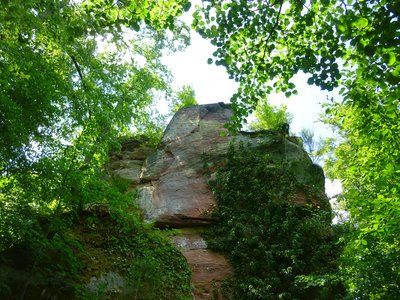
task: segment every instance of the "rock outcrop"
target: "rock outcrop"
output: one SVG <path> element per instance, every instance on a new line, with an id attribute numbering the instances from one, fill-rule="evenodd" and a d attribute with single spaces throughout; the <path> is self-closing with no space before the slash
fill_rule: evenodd
<path id="1" fill-rule="evenodd" d="M 223 299 L 219 289 L 222 281 L 227 278 L 233 275 L 233 271 L 227 259 L 222 255 L 207 248 L 207 245 L 201 235 L 201 228 L 183 228 L 180 235 L 173 237 L 172 241 L 182 252 L 186 258 L 192 270 L 192 283 L 194 287 L 193 295 L 196 300 Z"/>
<path id="2" fill-rule="evenodd" d="M 324 178 L 322 169 L 312 163 L 305 151 L 298 145 L 280 133 L 269 131 L 254 133 L 242 132 L 232 137 L 223 126 L 233 116 L 229 105 L 219 103 L 188 107 L 178 111 L 173 118 L 165 131 L 162 143 L 158 149 L 143 148 L 136 140 L 127 141 L 123 146 L 121 152 L 113 155 L 109 166 L 110 174 L 131 181 L 131 189 L 136 191 L 136 201 L 143 210 L 144 218 L 161 227 L 182 228 L 207 226 L 211 221 L 210 212 L 216 204 L 213 194 L 208 185 L 209 177 L 203 176 L 206 170 L 212 178 L 216 166 L 223 163 L 230 144 L 242 143 L 246 147 L 263 150 L 272 157 L 285 159 L 296 175 L 299 182 L 309 185 L 324 187 Z M 195 288 L 196 299 L 210 299 L 213 287 L 233 273 L 223 257 L 208 250 L 200 235 L 183 231 L 184 235 L 173 238 L 176 245 L 181 248 L 194 272 L 193 281 Z M 307 198 L 300 189 L 292 201 L 300 205 L 312 200 Z"/>

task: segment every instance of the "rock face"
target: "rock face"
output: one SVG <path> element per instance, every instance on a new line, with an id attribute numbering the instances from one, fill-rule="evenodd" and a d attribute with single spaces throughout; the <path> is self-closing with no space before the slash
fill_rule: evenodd
<path id="1" fill-rule="evenodd" d="M 233 116 L 229 105 L 220 103 L 188 107 L 177 112 L 166 129 L 161 146 L 157 149 L 142 148 L 136 140 L 129 141 L 124 144 L 121 152 L 112 156 L 109 168 L 111 174 L 131 181 L 131 189 L 137 192 L 137 200 L 143 211 L 145 220 L 152 221 L 160 227 L 184 228 L 206 226 L 211 222 L 210 213 L 216 203 L 213 195 L 206 181 L 210 179 L 204 176 L 205 169 L 212 174 L 216 166 L 224 162 L 224 158 L 231 143 L 238 144 L 242 142 L 245 147 L 263 150 L 271 156 L 287 160 L 290 166 L 295 172 L 298 180 L 304 184 L 323 187 L 324 179 L 322 169 L 312 164 L 311 160 L 303 149 L 295 143 L 275 132 L 247 133 L 243 132 L 231 137 L 223 126 Z M 222 257 L 209 251 L 200 236 L 186 233 L 180 237 L 176 237 L 174 241 L 182 250 L 194 272 L 193 279 L 195 290 L 196 299 L 209 299 L 212 294 L 211 287 L 215 281 L 217 284 L 232 273 L 227 261 Z M 292 202 L 296 204 L 305 204 L 308 200 L 302 191 L 298 191 Z"/>
<path id="2" fill-rule="evenodd" d="M 174 237 L 172 242 L 180 249 L 187 260 L 192 270 L 192 283 L 194 287 L 193 293 L 196 300 L 217 299 L 223 299 L 223 298 L 220 292 L 220 285 L 223 280 L 233 275 L 233 271 L 225 257 L 207 248 L 207 244 L 201 236 L 201 228 L 187 228 L 181 230 L 182 234 Z"/>

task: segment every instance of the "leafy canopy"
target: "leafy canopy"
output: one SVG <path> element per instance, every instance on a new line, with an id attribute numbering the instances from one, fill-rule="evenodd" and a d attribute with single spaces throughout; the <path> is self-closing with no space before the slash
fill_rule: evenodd
<path id="1" fill-rule="evenodd" d="M 135 1 L 88 0 L 82 1 L 54 0 L 5 0 L 0 3 L 0 252 L 21 245 L 27 244 L 39 253 L 63 248 L 72 255 L 73 251 L 68 243 L 60 243 L 65 237 L 71 222 L 91 203 L 106 203 L 117 216 L 126 214 L 122 208 L 126 199 L 125 191 L 116 188 L 103 167 L 111 150 L 119 148 L 118 137 L 134 133 L 154 132 L 155 121 L 150 108 L 157 95 L 170 95 L 170 74 L 160 61 L 163 50 L 174 51 L 189 44 L 188 27 L 177 21 L 178 16 L 191 7 L 187 0 Z M 18 297 L 23 299 L 30 285 L 40 278 L 46 270 L 41 269 L 43 255 L 35 257 L 27 276 L 21 277 L 23 289 L 18 289 Z M 0 276 L 0 290 L 7 290 L 7 273 L 3 267 Z M 62 279 L 66 272 L 61 265 L 53 277 Z"/>
<path id="2" fill-rule="evenodd" d="M 343 275 L 352 298 L 367 299 L 394 299 L 400 296 L 399 260 L 400 228 L 397 221 L 400 207 L 399 184 L 400 147 L 399 143 L 400 91 L 400 1 L 372 0 L 367 1 L 355 0 L 323 0 L 307 1 L 289 0 L 267 1 L 228 1 L 216 0 L 203 2 L 203 6 L 197 8 L 193 25 L 202 36 L 209 39 L 217 48 L 209 62 L 225 66 L 230 76 L 241 85 L 232 98 L 233 108 L 237 112 L 230 128 L 238 128 L 242 120 L 255 108 L 257 101 L 272 92 L 285 92 L 288 97 L 297 91 L 291 80 L 299 71 L 309 75 L 308 83 L 329 91 L 337 87 L 343 99 L 334 101 L 325 107 L 325 121 L 335 127 L 341 135 L 336 145 L 334 160 L 327 164 L 329 173 L 335 178 L 342 180 L 343 190 L 342 198 L 347 205 L 355 231 L 349 238 L 346 250 L 343 254 Z"/>
<path id="3" fill-rule="evenodd" d="M 267 1 L 229 1 L 216 0 L 206 1 L 195 11 L 193 25 L 202 36 L 209 39 L 217 48 L 209 62 L 225 66 L 231 78 L 240 83 L 240 87 L 232 99 L 237 115 L 234 125 L 238 126 L 241 118 L 254 108 L 259 98 L 263 99 L 267 93 L 283 91 L 289 96 L 297 91 L 290 79 L 297 73 L 301 71 L 309 75 L 308 83 L 317 85 L 323 89 L 329 90 L 341 86 L 348 92 L 352 90 L 351 83 L 358 82 L 360 87 L 366 81 L 385 83 L 389 89 L 394 90 L 399 80 L 398 40 L 399 14 L 399 1 L 340 1 L 332 0 L 306 1 L 289 0 Z"/>
<path id="4" fill-rule="evenodd" d="M 187 9 L 187 1 L 142 2 L 128 1 L 115 3 L 111 1 L 17 1 L 2 1 L 0 15 L 1 24 L 0 57 L 1 72 L 0 77 L 0 166 L 2 190 L 2 205 L 6 211 L 11 203 L 41 206 L 40 202 L 65 201 L 64 205 L 69 206 L 72 197 L 68 191 L 70 182 L 80 172 L 94 172 L 107 158 L 109 149 L 115 147 L 117 137 L 133 131 L 145 131 L 151 121 L 151 114 L 148 108 L 153 102 L 155 92 L 168 94 L 170 75 L 160 61 L 162 48 L 174 50 L 176 45 L 186 45 L 185 26 L 176 22 L 175 17 Z M 2 227 L 2 241 L 6 240 L 3 235 L 12 232 Z M 169 39 L 165 28 L 173 28 Z M 122 35 L 131 37 L 127 42 Z M 37 185 L 25 183 L 36 181 Z"/>
<path id="5" fill-rule="evenodd" d="M 176 95 L 171 104 L 171 111 L 172 113 L 176 113 L 179 109 L 190 106 L 197 105 L 198 103 L 195 96 L 195 92 L 192 86 L 188 85 L 184 85 L 181 89 L 176 92 Z"/>

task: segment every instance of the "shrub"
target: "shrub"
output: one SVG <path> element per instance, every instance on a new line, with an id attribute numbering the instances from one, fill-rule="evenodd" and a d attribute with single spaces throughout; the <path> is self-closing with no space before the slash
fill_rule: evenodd
<path id="1" fill-rule="evenodd" d="M 226 163 L 217 173 L 215 182 L 211 182 L 218 204 L 213 216 L 216 221 L 206 235 L 210 247 L 228 255 L 235 270 L 235 275 L 224 284 L 231 299 L 336 299 L 341 297 L 343 290 L 341 284 L 336 279 L 338 250 L 334 241 L 334 233 L 331 223 L 331 211 L 322 208 L 317 204 L 296 205 L 290 202 L 295 192 L 300 189 L 307 190 L 298 183 L 285 161 L 272 160 L 264 153 L 247 150 L 241 145 L 238 150 L 231 146 Z"/>

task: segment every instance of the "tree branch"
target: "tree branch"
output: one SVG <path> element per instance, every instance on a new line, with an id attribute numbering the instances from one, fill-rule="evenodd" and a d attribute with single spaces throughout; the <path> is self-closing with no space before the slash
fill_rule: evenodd
<path id="1" fill-rule="evenodd" d="M 281 0 L 280 3 L 280 5 L 276 19 L 274 24 L 273 27 L 269 33 L 268 37 L 267 38 L 264 43 L 264 48 L 263 55 L 261 59 L 262 60 L 264 60 L 266 53 L 267 48 L 269 40 L 271 39 L 272 35 L 275 31 L 279 24 L 279 20 L 282 10 L 283 4 L 283 0 Z"/>
<path id="2" fill-rule="evenodd" d="M 264 45 L 263 54 L 260 61 L 262 62 L 265 58 L 267 50 L 268 43 L 279 24 L 279 20 L 282 10 L 284 0 L 280 0 L 280 5 L 277 16 L 276 17 L 275 24 L 274 22 L 273 26 L 264 42 Z M 260 69 L 260 65 L 258 65 L 257 70 L 257 71 L 254 78 L 253 79 L 253 86 L 255 81 L 255 80 Z"/>
<path id="3" fill-rule="evenodd" d="M 81 81 L 81 83 L 85 91 L 87 91 L 87 87 L 84 81 L 83 75 L 81 69 L 74 56 L 73 55 L 69 55 L 77 71 Z"/>

